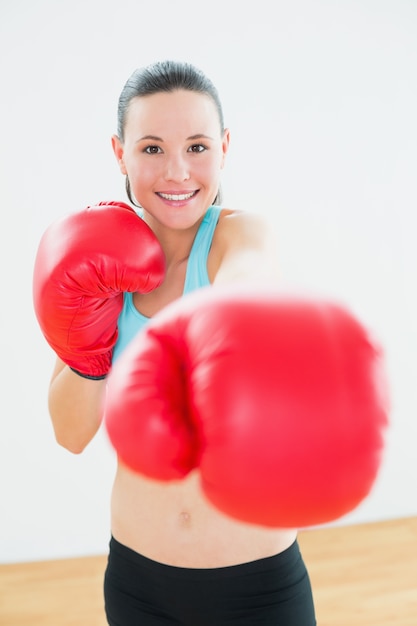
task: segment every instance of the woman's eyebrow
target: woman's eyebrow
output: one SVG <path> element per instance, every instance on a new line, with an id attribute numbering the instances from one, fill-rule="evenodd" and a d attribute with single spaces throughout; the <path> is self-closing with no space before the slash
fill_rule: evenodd
<path id="1" fill-rule="evenodd" d="M 137 141 L 137 142 L 145 140 L 151 140 L 156 141 L 163 142 L 163 139 L 157 136 L 151 135 L 146 135 L 142 137 L 140 137 Z"/>
<path id="2" fill-rule="evenodd" d="M 212 140 L 213 138 L 210 136 L 206 135 L 202 133 L 199 133 L 188 137 L 187 140 L 194 140 L 203 138 Z"/>

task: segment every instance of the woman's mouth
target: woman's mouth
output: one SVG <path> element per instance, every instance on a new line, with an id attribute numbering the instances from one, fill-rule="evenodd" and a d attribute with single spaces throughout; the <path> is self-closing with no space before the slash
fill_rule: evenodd
<path id="1" fill-rule="evenodd" d="M 158 196 L 165 200 L 177 202 L 180 201 L 185 201 L 191 199 L 194 195 L 198 194 L 196 190 L 193 191 L 185 193 L 167 193 L 157 192 Z"/>

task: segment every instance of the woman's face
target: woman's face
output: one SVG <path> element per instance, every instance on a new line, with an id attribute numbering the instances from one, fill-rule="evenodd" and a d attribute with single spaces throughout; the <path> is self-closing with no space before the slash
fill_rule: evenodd
<path id="1" fill-rule="evenodd" d="M 113 137 L 113 148 L 120 165 L 122 173 L 128 176 L 132 192 L 136 200 L 154 219 L 169 228 L 184 229 L 193 226 L 204 214 L 213 201 L 218 191 L 221 171 L 229 143 L 229 131 L 221 132 L 219 117 L 214 102 L 206 95 L 184 90 L 134 98 L 130 103 L 126 118 L 123 144 L 117 137 Z"/>

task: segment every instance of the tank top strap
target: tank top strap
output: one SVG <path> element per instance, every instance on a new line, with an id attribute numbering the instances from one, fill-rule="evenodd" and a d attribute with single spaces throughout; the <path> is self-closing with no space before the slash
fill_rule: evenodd
<path id="1" fill-rule="evenodd" d="M 212 204 L 208 209 L 204 217 L 194 240 L 187 265 L 184 289 L 184 294 L 188 293 L 198 288 L 206 286 L 210 284 L 207 268 L 207 263 L 208 255 L 210 251 L 215 230 L 220 216 L 221 207 Z"/>

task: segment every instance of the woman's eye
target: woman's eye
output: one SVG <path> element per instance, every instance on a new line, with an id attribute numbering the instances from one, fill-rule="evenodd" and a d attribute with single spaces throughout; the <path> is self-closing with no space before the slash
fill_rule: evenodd
<path id="1" fill-rule="evenodd" d="M 201 144 L 195 144 L 191 146 L 190 145 L 189 151 L 193 152 L 198 153 L 205 151 L 207 149 L 206 146 L 205 146 Z"/>
<path id="2" fill-rule="evenodd" d="M 161 151 L 160 147 L 155 145 L 149 145 L 151 146 L 147 146 L 144 151 L 148 154 L 159 154 Z"/>

